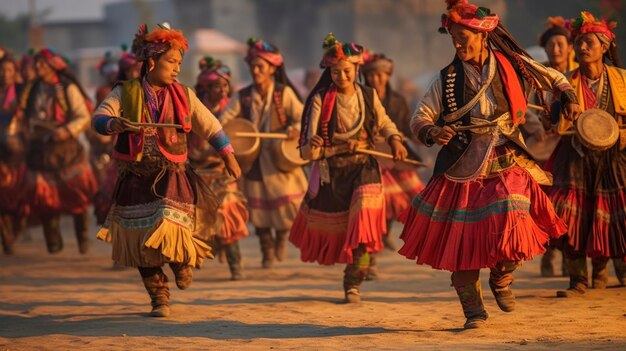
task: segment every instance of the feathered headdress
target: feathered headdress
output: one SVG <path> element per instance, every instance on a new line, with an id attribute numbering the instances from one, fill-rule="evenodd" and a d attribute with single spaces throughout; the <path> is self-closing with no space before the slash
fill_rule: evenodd
<path id="1" fill-rule="evenodd" d="M 324 55 L 320 63 L 320 68 L 327 68 L 336 64 L 342 60 L 346 60 L 351 63 L 360 64 L 364 64 L 363 55 L 364 51 L 363 47 L 355 43 L 347 43 L 343 44 L 335 38 L 334 34 L 331 32 L 326 37 L 323 42 Z"/>
<path id="2" fill-rule="evenodd" d="M 617 22 L 613 21 L 608 21 L 604 18 L 600 19 L 596 19 L 590 12 L 582 11 L 580 17 L 571 20 L 570 25 L 571 35 L 573 39 L 580 35 L 590 33 L 595 33 L 605 35 L 609 42 L 615 40 L 615 35 L 613 31 L 617 27 Z"/>
<path id="3" fill-rule="evenodd" d="M 171 49 L 181 50 L 181 53 L 188 50 L 187 40 L 181 31 L 172 29 L 171 28 L 168 22 L 163 22 L 156 27 L 152 32 L 148 33 L 146 24 L 141 24 L 139 27 L 132 44 L 132 52 L 139 61 L 144 61 L 153 56 L 162 53 Z"/>
<path id="4" fill-rule="evenodd" d="M 279 51 L 277 47 L 270 43 L 261 39 L 250 37 L 247 42 L 248 46 L 248 51 L 245 60 L 249 64 L 254 58 L 259 57 L 265 60 L 274 66 L 278 67 L 283 64 L 283 58 Z"/>
<path id="5" fill-rule="evenodd" d="M 477 31 L 485 32 L 489 32 L 496 28 L 499 22 L 499 18 L 496 14 L 492 14 L 490 9 L 483 7 L 479 7 L 473 4 L 469 4 L 467 0 L 445 0 L 447 7 L 447 12 L 442 14 L 441 21 L 440 33 L 446 34 L 453 23 L 456 23 Z"/>

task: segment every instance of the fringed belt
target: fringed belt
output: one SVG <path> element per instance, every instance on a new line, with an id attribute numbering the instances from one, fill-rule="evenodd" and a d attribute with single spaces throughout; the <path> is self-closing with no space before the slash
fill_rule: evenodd
<path id="1" fill-rule="evenodd" d="M 357 164 L 365 164 L 369 159 L 369 155 L 357 153 L 353 154 L 346 154 L 336 155 L 332 157 L 327 159 L 328 165 L 335 168 L 339 168 Z"/>
<path id="2" fill-rule="evenodd" d="M 186 163 L 176 163 L 163 158 L 148 158 L 144 157 L 140 162 L 119 162 L 118 167 L 118 173 L 122 176 L 125 174 L 131 173 L 138 176 L 148 176 L 160 173 L 169 170 L 177 172 L 184 172 L 186 169 Z"/>

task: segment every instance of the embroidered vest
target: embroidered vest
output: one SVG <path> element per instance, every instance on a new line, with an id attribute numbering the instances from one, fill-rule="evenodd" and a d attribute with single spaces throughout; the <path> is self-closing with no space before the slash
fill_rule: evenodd
<path id="1" fill-rule="evenodd" d="M 365 120 L 363 124 L 363 129 L 365 130 L 367 139 L 370 144 L 374 146 L 374 131 L 376 123 L 373 104 L 375 91 L 370 87 L 358 84 L 363 93 Z M 329 123 L 329 128 L 328 135 L 332 143 L 334 133 L 336 132 L 338 125 L 338 119 L 336 105 L 335 103 L 335 108 L 333 109 Z M 318 127 L 317 135 L 322 135 L 321 124 Z M 326 95 L 326 91 L 321 93 L 321 100 L 324 101 L 324 96 Z"/>
<path id="2" fill-rule="evenodd" d="M 462 61 L 456 56 L 454 61 L 449 65 L 440 71 L 443 110 L 442 116 L 447 115 L 459 109 L 471 100 L 476 93 L 466 79 Z M 437 157 L 434 168 L 433 178 L 447 171 L 450 167 L 456 163 L 466 150 L 471 141 L 472 136 L 469 131 L 463 131 L 456 134 L 447 145 L 443 146 Z M 496 70 L 495 75 L 491 84 L 492 91 L 495 97 L 497 104 L 496 110 L 491 117 L 495 118 L 509 111 L 510 109 L 508 98 L 507 98 L 499 70 Z M 436 122 L 436 126 L 443 127 L 444 125 L 453 126 L 465 126 L 470 125 L 471 110 L 456 121 L 450 122 L 445 122 L 443 118 L 439 118 Z M 523 82 L 518 75 L 518 78 L 523 87 Z"/>
<path id="3" fill-rule="evenodd" d="M 167 160 L 178 163 L 186 162 L 187 158 L 187 134 L 191 129 L 190 119 L 189 92 L 188 88 L 175 82 L 174 91 L 179 92 L 178 98 L 185 99 L 184 104 L 188 110 L 180 112 L 181 116 L 178 115 L 173 103 L 171 93 L 167 95 L 162 107 L 160 123 L 177 124 L 183 125 L 183 129 L 169 128 L 157 128 L 157 143 L 159 150 Z M 126 118 L 132 121 L 139 118 L 144 122 L 148 120 L 145 116 L 148 112 L 145 106 L 140 79 L 122 82 L 122 118 Z M 139 133 L 124 132 L 119 134 L 113 152 L 113 157 L 126 161 L 141 161 L 144 142 L 144 133 Z"/>

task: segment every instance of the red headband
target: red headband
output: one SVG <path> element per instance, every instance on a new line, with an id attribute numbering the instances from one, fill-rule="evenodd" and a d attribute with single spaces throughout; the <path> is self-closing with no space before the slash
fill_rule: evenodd
<path id="1" fill-rule="evenodd" d="M 487 8 L 481 7 L 471 4 L 469 4 L 467 0 L 446 0 L 447 8 L 447 13 L 442 15 L 440 32 L 446 33 L 453 23 L 456 23 L 477 31 L 484 32 L 489 32 L 496 28 L 499 22 L 499 17 L 495 14 L 491 14 L 491 11 Z"/>

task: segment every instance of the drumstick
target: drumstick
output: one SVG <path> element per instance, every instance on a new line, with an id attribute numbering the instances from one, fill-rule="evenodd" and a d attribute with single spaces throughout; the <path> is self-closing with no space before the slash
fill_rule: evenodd
<path id="1" fill-rule="evenodd" d="M 497 122 L 489 122 L 491 123 L 486 123 L 482 124 L 474 125 L 463 126 L 453 127 L 452 128 L 455 132 L 464 131 L 477 128 L 490 127 L 497 126 Z"/>
<path id="2" fill-rule="evenodd" d="M 257 138 L 263 138 L 282 139 L 288 139 L 287 135 L 283 133 L 270 133 L 250 132 L 238 132 L 234 133 L 235 138 L 236 137 Z"/>
<path id="3" fill-rule="evenodd" d="M 129 122 L 130 125 L 137 126 L 154 127 L 175 128 L 179 129 L 183 126 L 178 124 L 160 123 L 153 123 L 139 122 L 135 123 L 133 122 Z"/>
<path id="4" fill-rule="evenodd" d="M 533 104 L 527 104 L 527 107 L 538 110 L 542 111 L 546 109 L 545 108 L 541 106 Z"/>
<path id="5" fill-rule="evenodd" d="M 377 156 L 390 159 L 394 159 L 394 157 L 390 154 L 385 153 L 368 149 L 357 148 L 356 152 L 367 154 L 374 156 Z M 420 167 L 426 167 L 424 166 L 426 165 L 421 162 L 415 160 L 409 159 L 406 159 L 402 160 L 397 160 L 397 161 L 406 163 L 414 165 Z"/>

